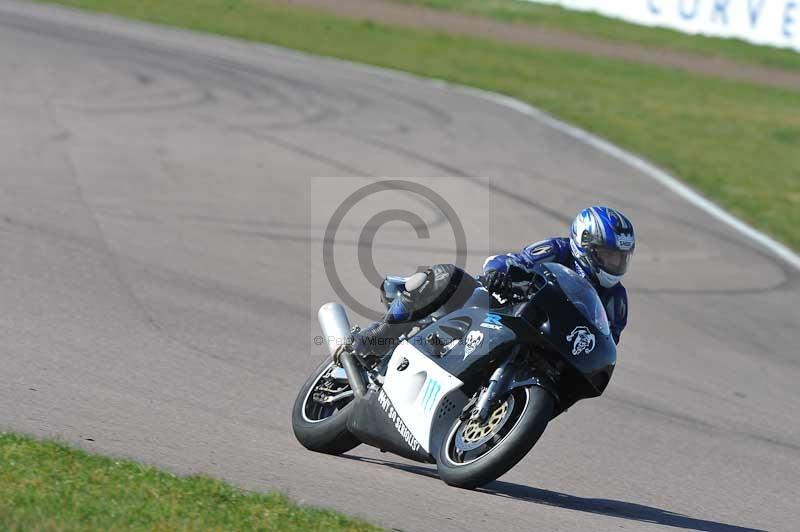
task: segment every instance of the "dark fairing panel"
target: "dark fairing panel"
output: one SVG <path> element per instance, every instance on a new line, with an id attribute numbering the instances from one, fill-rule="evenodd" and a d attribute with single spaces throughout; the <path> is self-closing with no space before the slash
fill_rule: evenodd
<path id="1" fill-rule="evenodd" d="M 433 457 L 425 451 L 416 439 L 408 433 L 401 418 L 394 413 L 394 409 L 385 394 L 378 400 L 382 392 L 371 390 L 362 398 L 355 399 L 355 403 L 349 415 L 347 424 L 348 430 L 362 442 L 382 450 L 391 452 L 409 459 L 421 462 L 434 463 Z"/>
<path id="2" fill-rule="evenodd" d="M 480 308 L 468 308 L 453 312 L 422 330 L 412 340 L 413 345 L 432 359 L 442 368 L 464 381 L 469 380 L 471 376 L 481 372 L 501 354 L 506 353 L 508 349 L 517 343 L 517 334 L 502 323 L 503 316 L 491 310 Z"/>
<path id="3" fill-rule="evenodd" d="M 616 346 L 605 323 L 605 316 L 596 316 L 597 309 L 604 312 L 598 296 L 590 284 L 568 269 L 556 264 L 542 264 L 535 269 L 541 278 L 528 303 L 518 313 L 536 327 L 542 347 L 549 351 L 559 353 L 560 357 L 574 372 L 574 377 L 582 379 L 587 386 L 582 392 L 583 397 L 593 397 L 602 394 L 609 381 L 616 362 Z M 569 292 L 563 290 L 561 284 L 570 283 Z M 582 284 L 584 290 L 575 289 Z"/>

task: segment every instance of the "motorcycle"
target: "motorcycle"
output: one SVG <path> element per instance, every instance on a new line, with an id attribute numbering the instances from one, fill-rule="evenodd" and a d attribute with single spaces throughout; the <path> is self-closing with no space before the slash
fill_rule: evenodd
<path id="1" fill-rule="evenodd" d="M 296 439 L 309 450 L 336 455 L 347 452 L 362 443 L 423 463 L 435 463 L 442 480 L 450 485 L 471 489 L 487 484 L 509 471 L 532 449 L 551 420 L 582 399 L 600 396 L 609 383 L 616 361 L 616 347 L 603 306 L 593 286 L 573 271 L 554 262 L 537 265 L 531 282 L 516 288 L 507 301 L 498 302 L 484 287 L 477 287 L 464 305 L 448 314 L 427 316 L 387 354 L 376 361 L 368 361 L 348 347 L 358 329 L 350 327 L 344 308 L 334 302 L 323 305 L 319 312 L 320 323 L 331 354 L 301 387 L 291 417 Z M 382 299 L 387 306 L 402 286 L 402 278 L 388 277 L 382 288 Z"/>

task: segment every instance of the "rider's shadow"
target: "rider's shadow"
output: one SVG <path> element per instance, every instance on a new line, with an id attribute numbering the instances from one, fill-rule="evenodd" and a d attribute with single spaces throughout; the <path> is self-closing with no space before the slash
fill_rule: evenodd
<path id="1" fill-rule="evenodd" d="M 699 519 L 649 506 L 621 501 L 605 499 L 585 498 L 548 490 L 497 480 L 476 491 L 493 495 L 572 510 L 631 520 L 706 532 L 737 531 L 745 531 L 766 532 L 761 529 L 742 527 L 714 521 Z M 416 465 L 392 462 L 384 460 L 350 455 L 344 455 L 343 457 L 363 462 L 373 463 L 416 474 L 438 479 L 435 469 Z"/>

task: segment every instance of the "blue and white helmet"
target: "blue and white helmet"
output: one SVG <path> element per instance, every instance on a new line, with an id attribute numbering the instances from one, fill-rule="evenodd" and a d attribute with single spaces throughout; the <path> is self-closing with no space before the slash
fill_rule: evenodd
<path id="1" fill-rule="evenodd" d="M 611 287 L 619 283 L 627 271 L 635 246 L 634 228 L 630 220 L 617 210 L 602 206 L 592 206 L 581 211 L 572 223 L 570 234 L 570 245 L 572 253 L 578 263 L 604 287 Z"/>

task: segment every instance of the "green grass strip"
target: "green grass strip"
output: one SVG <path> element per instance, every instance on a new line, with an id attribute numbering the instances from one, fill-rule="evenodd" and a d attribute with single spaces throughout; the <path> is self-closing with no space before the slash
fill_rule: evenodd
<path id="1" fill-rule="evenodd" d="M 182 478 L 131 461 L 117 460 L 90 454 L 56 443 L 39 441 L 11 434 L 0 434 L 0 530 L 8 531 L 137 530 L 206 530 L 227 531 L 233 530 L 328 531 L 368 531 L 379 530 L 370 525 L 334 512 L 298 506 L 281 494 L 262 494 L 243 491 L 219 481 L 197 476 Z"/>
<path id="2" fill-rule="evenodd" d="M 790 49 L 754 45 L 741 39 L 694 36 L 669 29 L 640 26 L 589 12 L 568 10 L 557 6 L 540 4 L 519 0 L 388 0 L 397 3 L 419 5 L 439 10 L 459 12 L 483 16 L 501 21 L 517 23 L 578 34 L 582 36 L 704 56 L 720 56 L 737 61 L 795 70 L 800 70 L 800 53 Z M 701 4 L 701 9 L 711 10 L 714 5 L 710 2 Z"/>
<path id="3" fill-rule="evenodd" d="M 530 103 L 647 158 L 676 175 L 736 215 L 800 250 L 800 154 L 800 91 L 716 79 L 675 70 L 569 52 L 558 52 L 430 31 L 396 27 L 338 17 L 328 13 L 257 0 L 59 0 L 61 4 L 93 9 L 145 20 L 277 44 L 287 47 L 398 69 L 503 93 Z"/>

